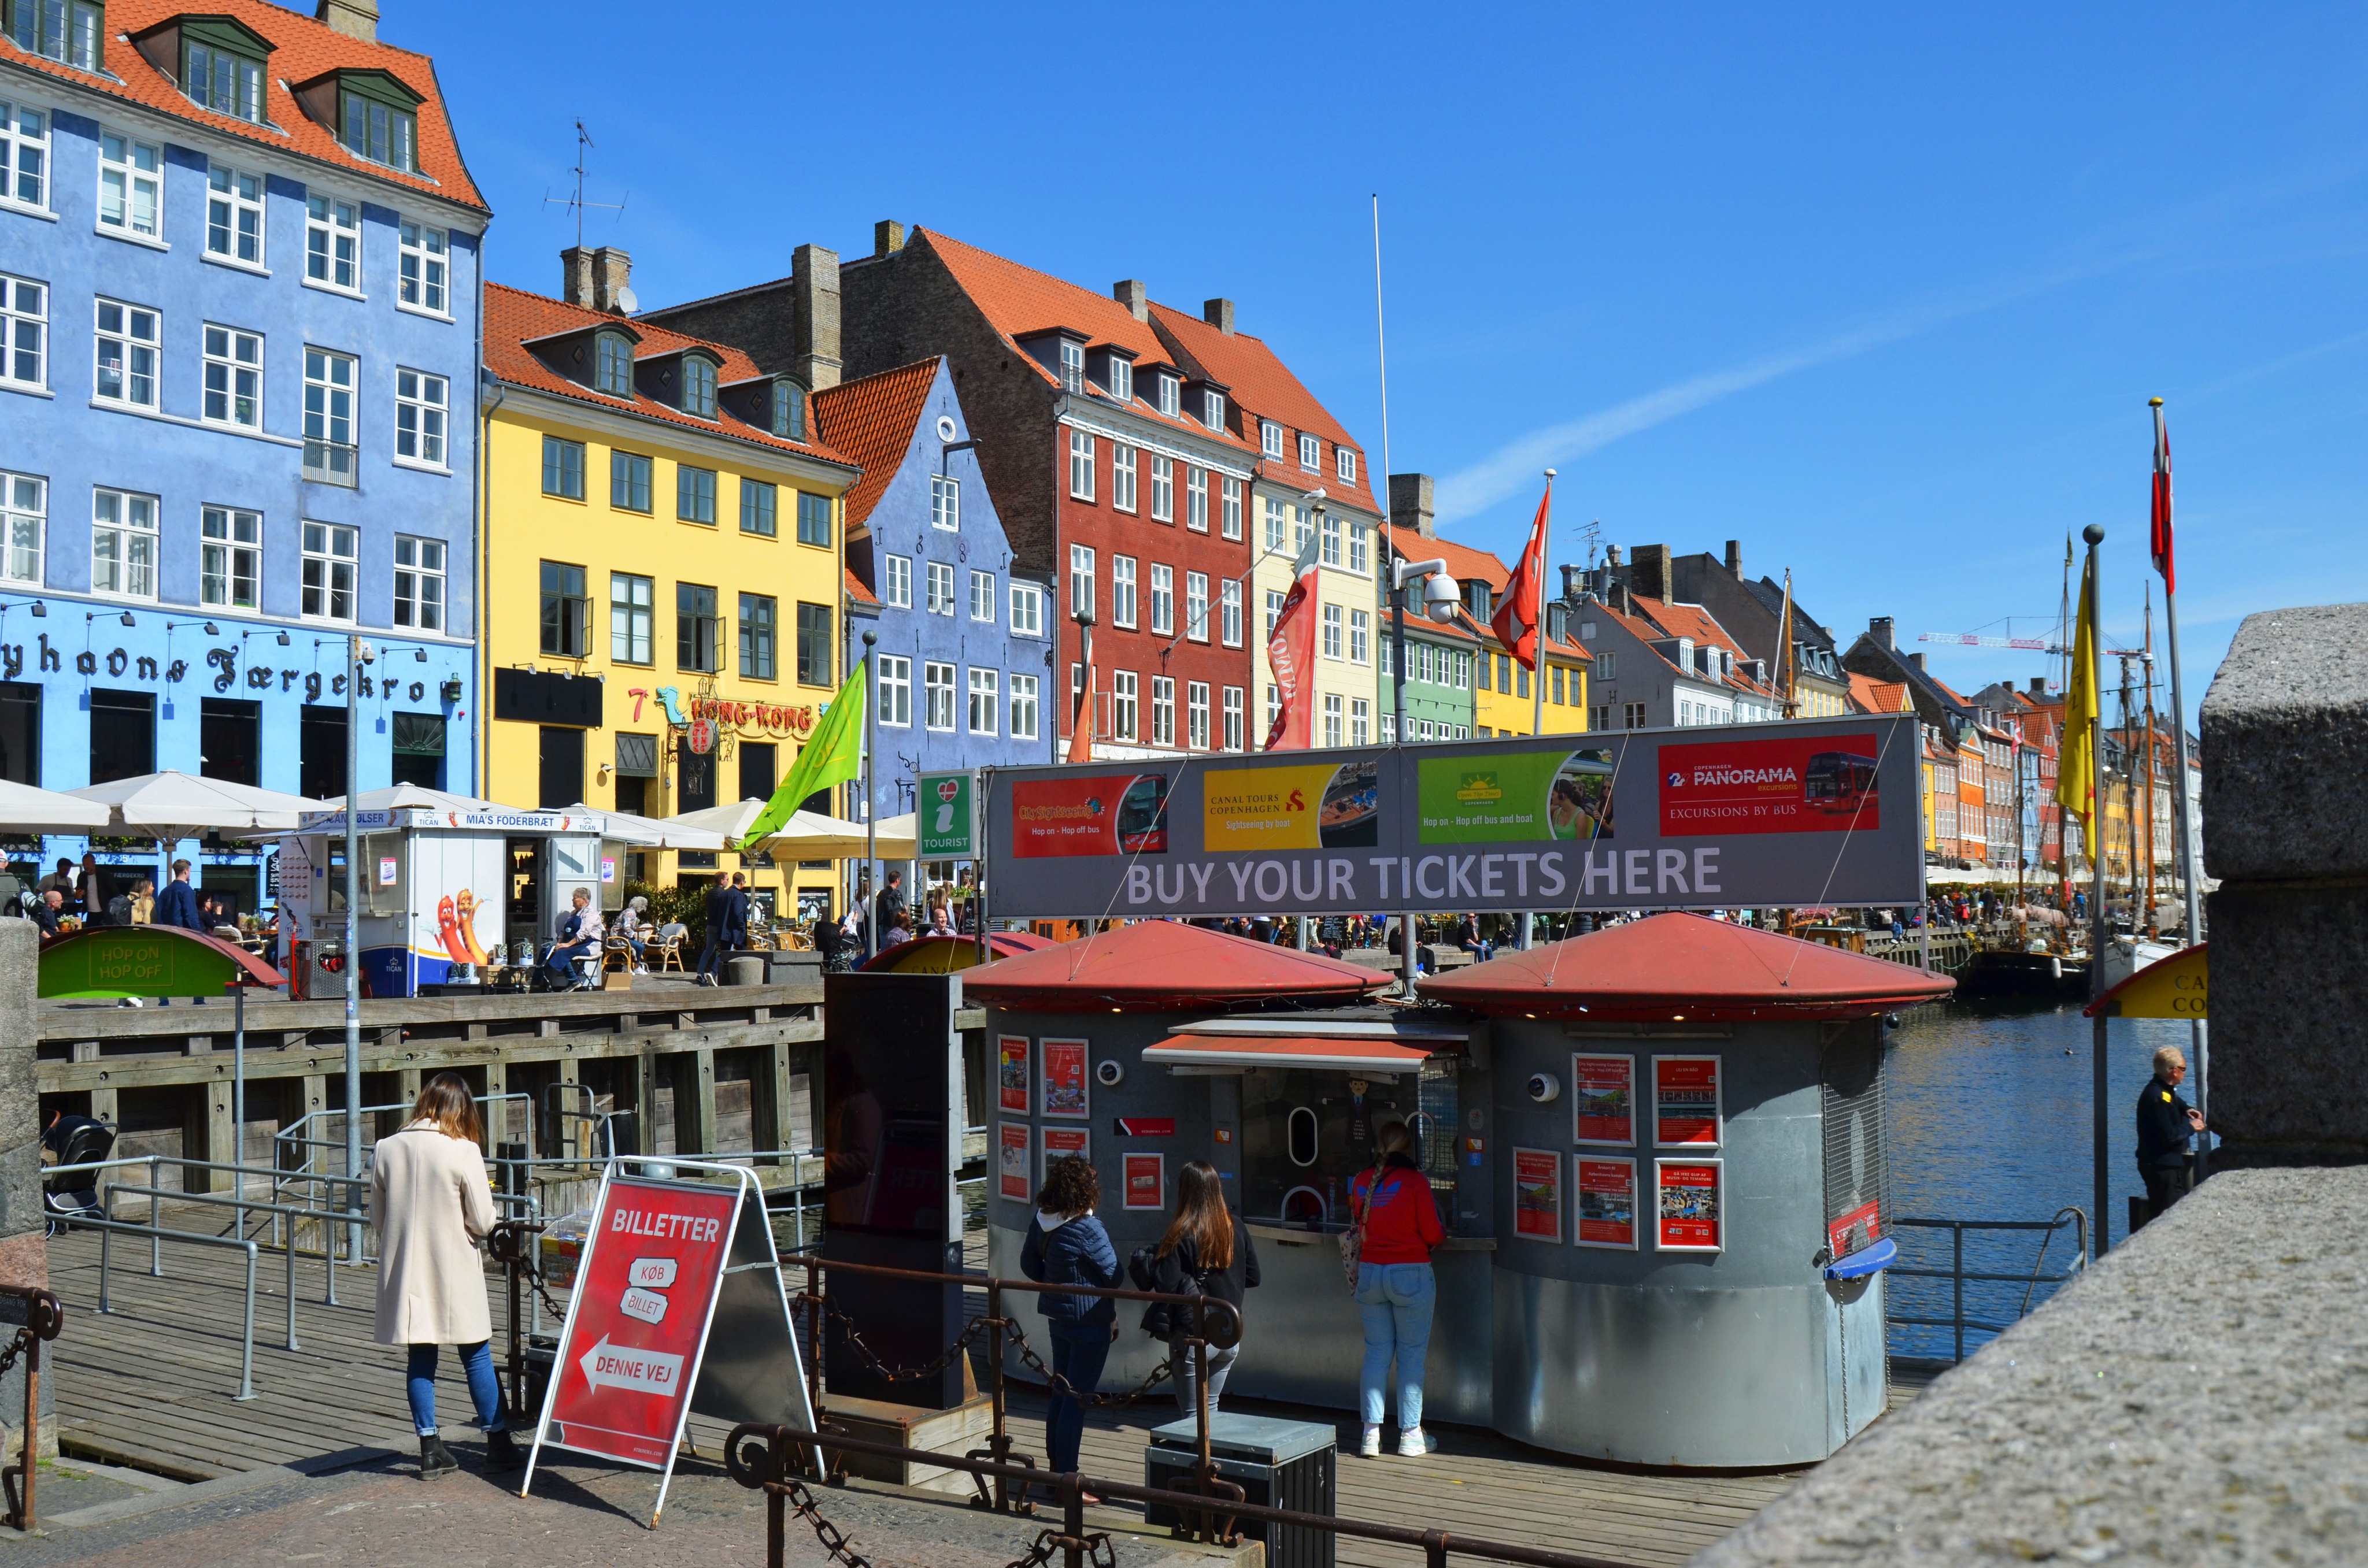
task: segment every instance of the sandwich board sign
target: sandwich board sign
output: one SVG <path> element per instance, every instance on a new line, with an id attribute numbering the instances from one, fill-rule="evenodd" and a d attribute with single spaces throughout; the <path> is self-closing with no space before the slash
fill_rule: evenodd
<path id="1" fill-rule="evenodd" d="M 753 1171 L 700 1161 L 615 1159 L 605 1168 L 519 1494 L 525 1496 L 545 1445 L 658 1470 L 662 1477 L 650 1524 L 655 1528 L 689 1414 L 813 1429 L 813 1418 L 780 1264 Z M 689 1170 L 731 1178 L 729 1183 L 676 1179 Z M 630 1176 L 628 1166 L 668 1174 Z"/>

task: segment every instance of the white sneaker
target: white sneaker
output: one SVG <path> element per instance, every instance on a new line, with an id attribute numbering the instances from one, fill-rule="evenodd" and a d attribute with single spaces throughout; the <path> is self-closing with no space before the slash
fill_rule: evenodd
<path id="1" fill-rule="evenodd" d="M 1401 1429 L 1398 1436 L 1397 1453 L 1402 1456 L 1419 1457 L 1433 1451 L 1434 1445 L 1420 1427 Z M 1378 1432 L 1373 1436 L 1378 1442 Z"/>
<path id="2" fill-rule="evenodd" d="M 1361 1457 L 1380 1457 L 1382 1450 L 1382 1428 L 1377 1425 L 1366 1425 L 1363 1428 L 1359 1452 Z"/>

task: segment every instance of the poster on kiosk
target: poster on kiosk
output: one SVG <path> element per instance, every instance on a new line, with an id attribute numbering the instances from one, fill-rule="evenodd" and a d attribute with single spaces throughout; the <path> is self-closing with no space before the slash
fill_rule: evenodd
<path id="1" fill-rule="evenodd" d="M 694 1412 L 721 1420 L 774 1423 L 813 1430 L 813 1416 L 777 1253 L 752 1172 L 743 1168 L 676 1158 L 656 1168 L 729 1178 L 700 1181 L 627 1174 L 654 1166 L 637 1160 L 610 1161 L 598 1190 L 519 1495 L 526 1495 L 545 1447 L 595 1455 L 662 1472 L 650 1523 L 655 1528 L 689 1415 Z"/>

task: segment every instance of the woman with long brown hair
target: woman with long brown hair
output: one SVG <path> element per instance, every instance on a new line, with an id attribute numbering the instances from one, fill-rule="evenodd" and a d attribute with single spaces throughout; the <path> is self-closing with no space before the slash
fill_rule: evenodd
<path id="1" fill-rule="evenodd" d="M 1189 1161 L 1179 1170 L 1176 1214 L 1155 1251 L 1153 1289 L 1161 1292 L 1209 1296 L 1242 1308 L 1245 1290 L 1260 1284 L 1260 1276 L 1250 1234 L 1228 1207 L 1219 1173 L 1204 1160 Z M 1190 1334 L 1195 1314 L 1190 1308 L 1166 1308 L 1171 1346 L 1172 1381 L 1183 1414 L 1197 1414 L 1195 1357 L 1177 1342 Z M 1211 1415 L 1217 1414 L 1221 1394 L 1239 1354 L 1239 1345 L 1208 1351 L 1208 1403 Z"/>
<path id="2" fill-rule="evenodd" d="M 458 1345 L 480 1426 L 485 1431 L 487 1471 L 514 1469 L 521 1460 L 508 1434 L 489 1346 L 491 1324 L 482 1262 L 476 1247 L 495 1223 L 476 1108 L 464 1079 L 447 1071 L 423 1086 L 405 1128 L 374 1144 L 370 1180 L 370 1218 L 380 1233 L 381 1267 L 376 1301 L 376 1342 L 408 1346 L 407 1393 L 421 1447 L 420 1477 L 432 1480 L 460 1468 L 437 1430 L 435 1380 L 439 1345 Z"/>

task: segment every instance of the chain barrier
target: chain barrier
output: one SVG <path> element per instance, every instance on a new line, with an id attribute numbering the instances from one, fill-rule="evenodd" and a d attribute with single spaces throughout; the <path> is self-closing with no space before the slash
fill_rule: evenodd
<path id="1" fill-rule="evenodd" d="M 872 1375 L 891 1383 L 926 1380 L 942 1373 L 998 1323 L 1009 1337 L 1009 1346 L 1028 1367 L 1044 1378 L 1051 1394 L 1081 1399 L 1089 1405 L 1110 1405 L 1138 1403 L 1172 1376 L 1173 1360 L 1161 1362 L 1136 1389 L 1115 1393 L 1079 1393 L 1066 1380 L 1052 1370 L 1026 1341 L 1024 1332 L 1015 1320 L 983 1317 L 973 1320 L 949 1347 L 933 1360 L 916 1368 L 891 1368 L 865 1343 L 853 1317 L 825 1298 L 805 1291 L 794 1299 L 797 1304 L 815 1303 L 842 1330 L 842 1343 Z"/>

